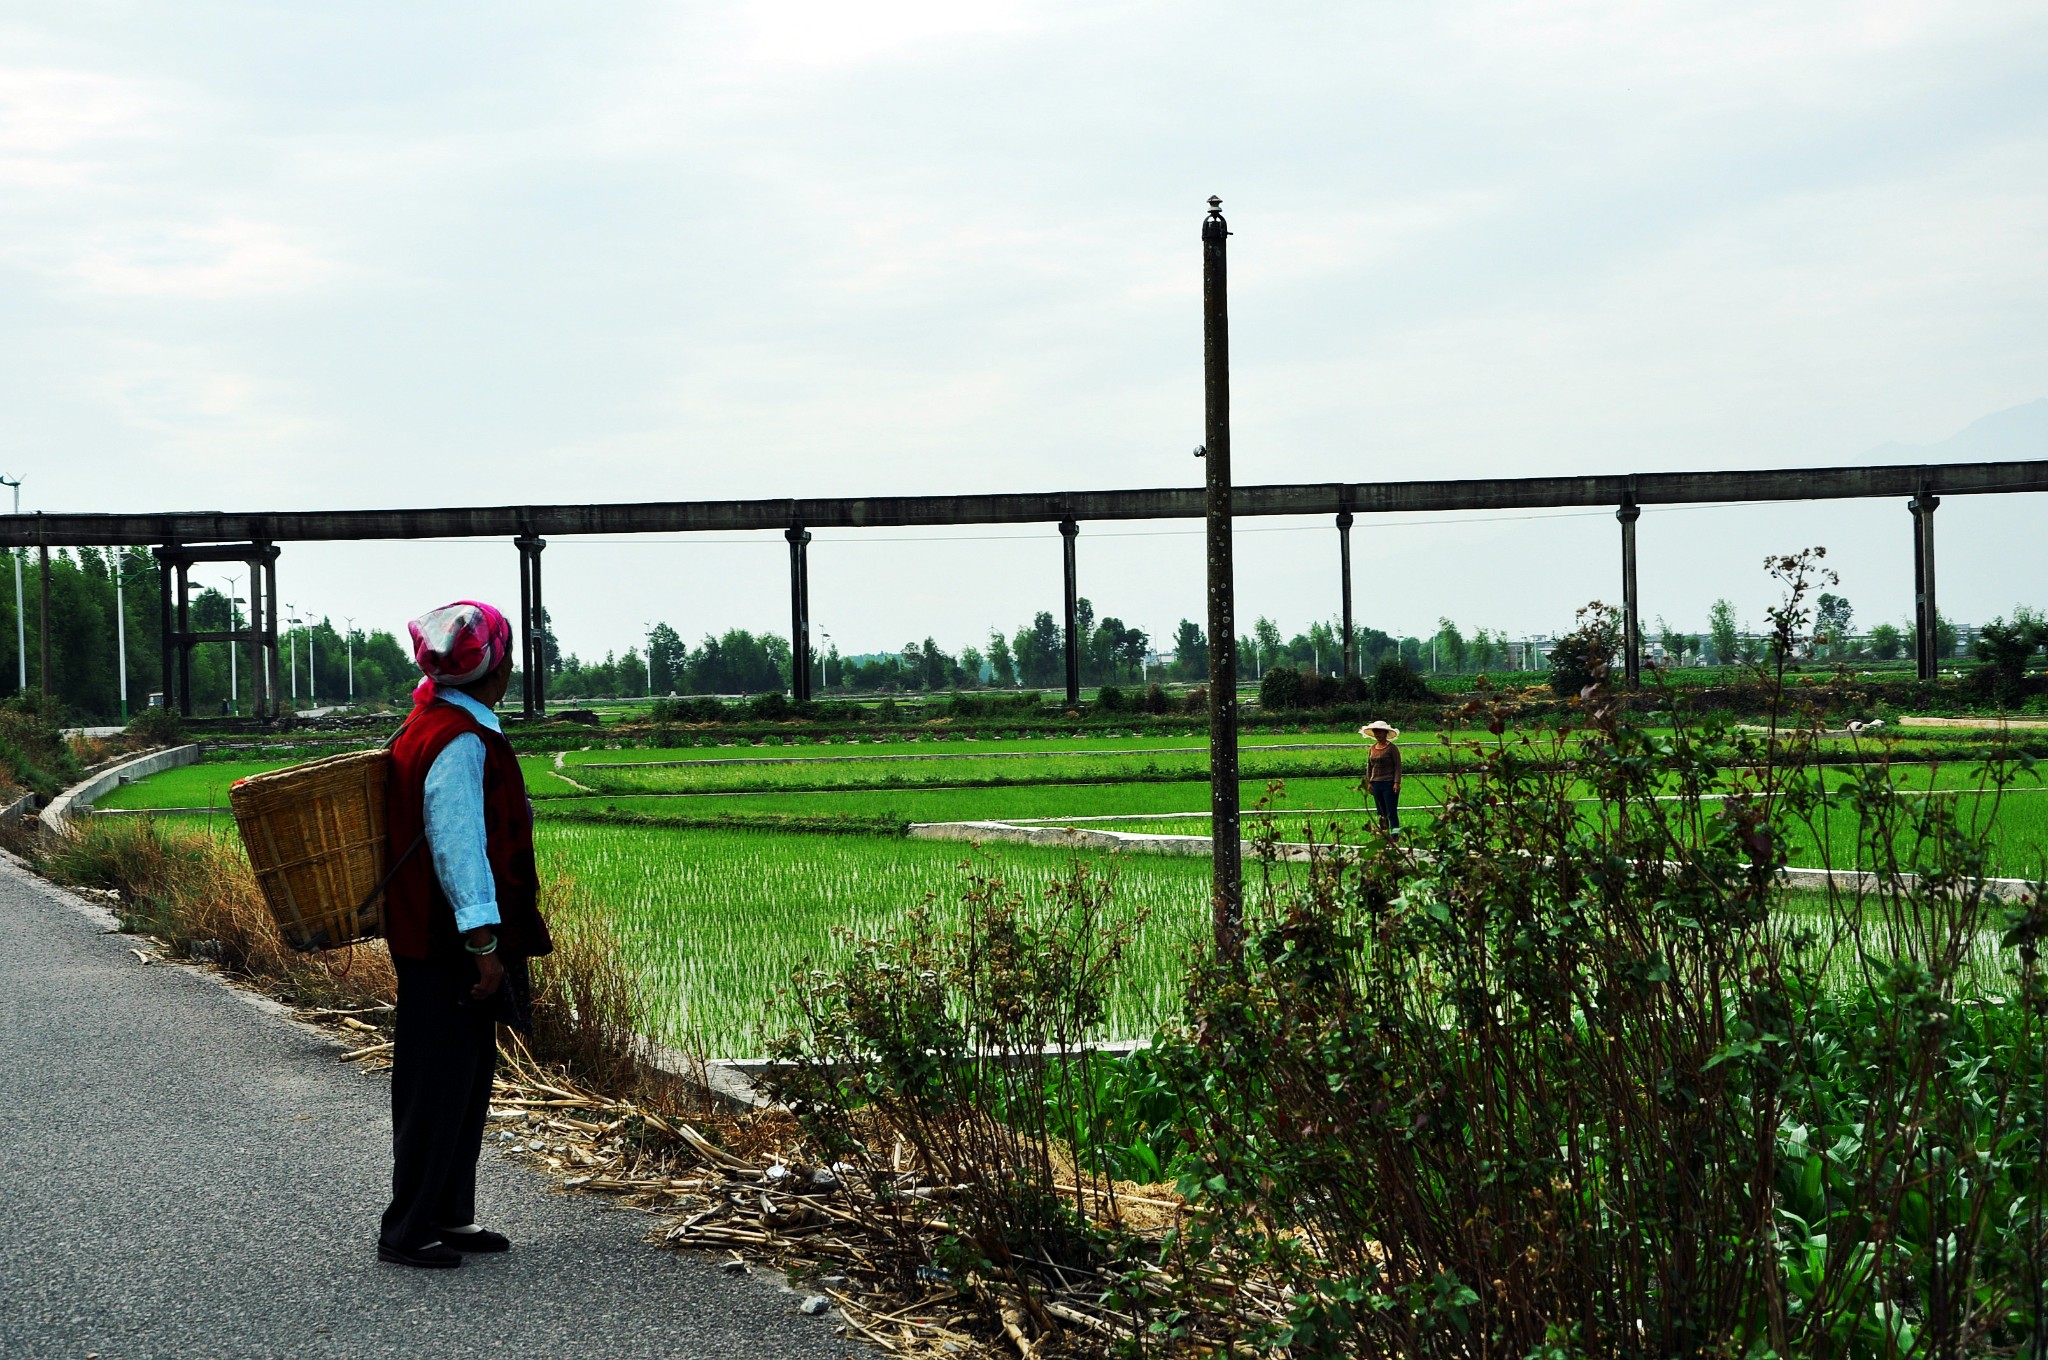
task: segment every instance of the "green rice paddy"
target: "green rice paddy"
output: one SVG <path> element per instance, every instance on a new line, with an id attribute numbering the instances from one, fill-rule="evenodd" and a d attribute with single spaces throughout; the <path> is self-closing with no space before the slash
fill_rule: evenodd
<path id="1" fill-rule="evenodd" d="M 609 905 L 642 973 L 658 1031 L 672 1042 L 710 1043 L 722 1052 L 757 1053 L 763 1035 L 776 1027 L 774 996 L 797 969 L 830 953 L 835 925 L 872 935 L 899 926 L 908 910 L 931 899 L 942 921 L 957 904 L 962 864 L 978 855 L 969 845 L 898 838 L 606 826 L 543 821 L 537 832 L 542 857 Z M 1110 1026 L 1119 1035 L 1143 1034 L 1171 1007 L 1189 934 L 1206 921 L 1209 868 L 1206 859 L 1120 856 L 1113 865 L 1117 913 L 1146 913 L 1127 987 L 1114 1003 Z M 1074 862 L 1070 853 L 1006 844 L 978 853 L 1017 891 L 1038 895 Z"/>
<path id="2" fill-rule="evenodd" d="M 111 790 L 98 800 L 96 807 L 111 809 L 164 807 L 175 808 L 228 808 L 229 788 L 235 780 L 260 772 L 281 767 L 290 761 L 205 763 L 164 771 L 140 781 Z"/>
<path id="3" fill-rule="evenodd" d="M 883 829 L 888 823 L 1009 820 L 1177 835 L 1207 835 L 1206 745 L 1199 736 L 1051 735 L 1002 740 L 846 740 L 585 750 L 520 757 L 536 806 L 542 858 L 608 907 L 646 985 L 650 1026 L 667 1041 L 728 1053 L 752 1053 L 783 1020 L 774 997 L 795 970 L 834 951 L 833 927 L 873 934 L 929 899 L 942 916 L 957 904 L 961 862 L 978 853 L 1020 891 L 1037 893 L 1074 862 L 1070 852 L 1004 843 L 977 852 L 962 843 L 902 838 Z M 1240 749 L 1247 836 L 1269 815 L 1291 841 L 1311 815 L 1323 840 L 1334 821 L 1347 841 L 1377 834 L 1360 781 L 1365 748 L 1353 732 L 1248 734 Z M 1185 946 L 1206 925 L 1209 865 L 1205 857 L 1102 856 L 1117 875 L 1116 910 L 1147 913 L 1129 983 L 1114 1005 L 1111 1027 L 1120 1035 L 1144 1034 L 1173 1004 Z M 99 804 L 107 810 L 225 808 L 232 781 L 286 761 L 235 761 L 186 766 L 110 792 Z M 2048 843 L 2048 786 L 2027 777 L 1997 805 L 1995 832 L 2002 872 L 2033 874 Z M 1993 804 L 1977 792 L 1974 733 L 1933 745 L 1957 758 L 1900 769 L 1901 787 L 1953 799 L 1966 816 L 1988 817 Z M 1841 817 L 1796 848 L 1797 863 L 1855 863 L 1854 824 Z M 702 826 L 703 819 L 764 815 L 847 820 L 852 834 Z M 1404 781 L 1404 822 L 1421 824 L 1444 795 L 1443 776 L 1411 772 Z M 621 825 L 572 819 L 602 809 L 691 819 L 697 826 Z M 1412 767 L 1446 758 L 1436 733 L 1411 732 L 1403 743 Z M 177 816 L 176 822 L 227 831 L 227 818 Z M 1255 810 L 1273 778 L 1283 782 L 1267 815 Z M 1841 767 L 1827 772 L 1831 788 L 1851 777 Z"/>

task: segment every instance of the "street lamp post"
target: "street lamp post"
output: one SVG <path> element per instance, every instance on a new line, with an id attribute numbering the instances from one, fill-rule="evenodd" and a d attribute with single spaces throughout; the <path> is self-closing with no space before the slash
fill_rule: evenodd
<path id="1" fill-rule="evenodd" d="M 18 687 L 20 692 L 26 693 L 25 607 L 24 602 L 21 548 L 11 548 L 8 553 L 13 560 L 16 602 L 17 632 Z M 10 479 L 0 476 L 0 486 L 11 487 L 13 494 L 13 513 L 20 514 L 20 496 L 21 478 Z"/>
<path id="2" fill-rule="evenodd" d="M 310 707 L 317 707 L 317 677 L 315 643 L 312 620 L 308 618 L 303 621 L 308 637 L 309 660 L 308 669 L 308 698 Z"/>
<path id="3" fill-rule="evenodd" d="M 354 697 L 353 680 L 353 616 L 344 616 L 345 624 L 347 628 L 346 645 L 346 662 L 348 677 L 348 685 L 347 692 L 349 703 L 353 704 Z"/>
<path id="4" fill-rule="evenodd" d="M 288 668 L 291 679 L 291 697 L 294 710 L 298 705 L 298 677 L 296 665 L 296 633 L 301 620 L 296 615 L 297 606 L 288 603 L 286 607 L 291 613 L 287 620 L 288 660 Z"/>
<path id="5" fill-rule="evenodd" d="M 235 641 L 231 640 L 227 643 L 230 662 L 230 713 L 237 716 L 239 711 L 238 694 L 238 648 Z M 228 574 L 223 577 L 229 583 L 228 600 L 230 607 L 229 632 L 237 631 L 239 624 L 236 608 L 244 599 L 234 594 L 241 578 L 239 574 Z"/>
<path id="6" fill-rule="evenodd" d="M 652 697 L 654 689 L 654 683 L 652 667 L 652 646 L 653 642 L 652 633 L 653 624 L 648 621 L 643 621 L 643 628 L 647 630 L 647 646 L 645 650 L 645 657 L 647 677 L 647 694 Z"/>

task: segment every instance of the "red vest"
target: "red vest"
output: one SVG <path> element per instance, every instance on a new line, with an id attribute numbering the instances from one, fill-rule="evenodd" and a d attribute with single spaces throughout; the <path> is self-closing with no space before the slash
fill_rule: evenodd
<path id="1" fill-rule="evenodd" d="M 484 799 L 488 860 L 494 877 L 501 922 L 497 930 L 503 950 L 526 957 L 551 953 L 552 941 L 538 907 L 538 876 L 535 862 L 531 808 L 515 754 L 502 734 L 490 731 L 459 706 L 433 698 L 415 707 L 393 744 L 386 804 L 390 855 L 401 855 L 422 833 L 424 826 L 424 785 L 434 761 L 451 740 L 468 732 L 479 736 L 485 748 Z M 429 846 L 422 843 L 393 875 L 386 889 L 386 933 L 392 954 L 411 959 L 459 959 L 463 951 L 453 912 L 434 870 Z"/>

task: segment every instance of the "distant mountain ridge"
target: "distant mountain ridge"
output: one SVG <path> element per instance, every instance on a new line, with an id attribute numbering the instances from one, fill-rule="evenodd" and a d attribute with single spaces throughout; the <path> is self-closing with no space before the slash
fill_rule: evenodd
<path id="1" fill-rule="evenodd" d="M 1881 464 L 1930 463 L 2039 459 L 2048 458 L 2048 398 L 2042 398 L 1984 416 L 1951 437 L 1935 444 L 1913 445 L 1889 441 L 1870 450 L 1862 461 Z"/>

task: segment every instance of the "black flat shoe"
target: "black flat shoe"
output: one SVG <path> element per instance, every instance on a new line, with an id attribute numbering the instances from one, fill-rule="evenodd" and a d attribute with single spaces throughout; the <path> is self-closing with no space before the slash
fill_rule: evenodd
<path id="1" fill-rule="evenodd" d="M 506 1236 L 487 1229 L 480 1229 L 474 1232 L 466 1233 L 444 1230 L 441 1240 L 443 1245 L 460 1253 L 496 1253 L 508 1251 L 512 1244 Z"/>
<path id="2" fill-rule="evenodd" d="M 398 1248 L 380 1240 L 378 1246 L 378 1259 L 384 1262 L 422 1268 L 436 1269 L 456 1267 L 462 1265 L 462 1255 L 438 1240 L 413 1248 Z"/>

